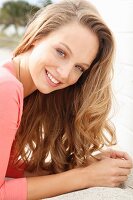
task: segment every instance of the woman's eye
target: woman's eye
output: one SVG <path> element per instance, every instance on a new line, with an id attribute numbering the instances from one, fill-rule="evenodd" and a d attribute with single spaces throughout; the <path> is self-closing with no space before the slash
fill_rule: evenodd
<path id="1" fill-rule="evenodd" d="M 57 52 L 60 56 L 65 57 L 65 55 L 66 55 L 64 51 L 60 49 L 56 49 Z"/>
<path id="2" fill-rule="evenodd" d="M 82 66 L 78 65 L 74 66 L 79 69 L 82 74 L 85 70 Z"/>

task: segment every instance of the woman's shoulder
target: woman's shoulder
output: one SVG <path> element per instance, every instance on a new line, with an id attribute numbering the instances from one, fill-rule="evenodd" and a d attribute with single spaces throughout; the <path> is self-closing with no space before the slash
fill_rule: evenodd
<path id="1" fill-rule="evenodd" d="M 0 85 L 8 85 L 9 83 L 9 87 L 11 85 L 16 85 L 16 86 L 21 88 L 22 86 L 22 85 L 17 79 L 15 76 L 15 75 L 12 63 L 11 61 L 5 61 L 7 62 L 0 63 Z"/>
<path id="2" fill-rule="evenodd" d="M 15 78 L 13 67 L 11 62 L 9 61 L 1 64 L 0 65 L 0 89 L 3 94 L 4 91 L 4 93 L 8 92 L 8 94 L 11 93 L 13 94 L 13 90 L 16 94 L 16 92 L 19 93 L 19 97 L 21 95 L 22 97 L 23 93 L 23 86 L 21 82 L 20 83 L 16 77 Z"/>

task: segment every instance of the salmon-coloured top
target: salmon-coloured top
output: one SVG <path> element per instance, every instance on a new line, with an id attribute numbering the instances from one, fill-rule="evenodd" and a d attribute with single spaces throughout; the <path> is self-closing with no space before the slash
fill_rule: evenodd
<path id="1" fill-rule="evenodd" d="M 15 76 L 15 68 L 14 70 L 12 61 L 10 61 L 0 67 L 0 200 L 27 200 L 27 181 L 25 177 L 24 176 L 24 169 L 21 170 L 23 171 L 17 171 L 10 163 L 10 161 L 13 155 L 13 151 L 11 151 L 11 147 L 13 150 L 13 143 L 15 139 L 16 132 L 20 124 L 22 114 L 23 106 L 23 101 L 24 97 L 23 92 L 23 85 L 19 82 Z M 8 180 L 4 179 L 7 177 L 15 178 L 14 179 Z"/>

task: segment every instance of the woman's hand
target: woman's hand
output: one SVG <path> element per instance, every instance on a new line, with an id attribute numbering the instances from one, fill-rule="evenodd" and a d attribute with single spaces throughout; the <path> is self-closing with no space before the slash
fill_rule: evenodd
<path id="1" fill-rule="evenodd" d="M 133 164 L 132 160 L 128 154 L 124 152 L 111 150 L 112 151 L 106 151 L 101 154 L 99 158 L 100 160 L 93 163 L 83 169 L 85 179 L 86 187 L 97 187 L 101 186 L 113 187 L 119 186 L 122 183 L 127 180 L 128 176 L 130 173 L 132 166 L 133 168 Z"/>
<path id="2" fill-rule="evenodd" d="M 109 150 L 104 150 L 104 151 L 96 155 L 95 157 L 101 160 L 106 158 L 110 158 L 119 159 L 117 158 L 121 159 L 129 160 L 132 162 L 133 162 L 131 157 L 129 156 L 127 152 L 119 151 L 111 149 L 107 149 Z"/>

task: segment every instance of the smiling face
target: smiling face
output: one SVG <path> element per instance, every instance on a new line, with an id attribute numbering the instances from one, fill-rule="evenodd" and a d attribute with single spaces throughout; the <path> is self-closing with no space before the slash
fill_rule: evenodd
<path id="1" fill-rule="evenodd" d="M 63 26 L 55 31 L 49 34 L 48 36 L 37 42 L 35 42 L 34 46 L 29 56 L 29 63 L 28 63 L 30 74 L 34 83 L 36 88 L 41 92 L 45 94 L 49 93 L 55 90 L 61 89 L 69 86 L 77 82 L 80 77 L 84 72 L 84 71 L 88 69 L 90 65 L 96 56 L 98 50 L 99 44 L 97 36 L 90 30 L 84 26 L 74 22 L 73 23 Z"/>

